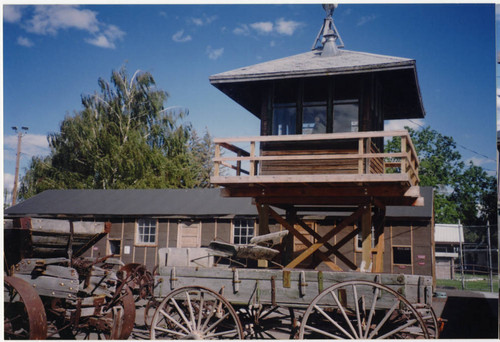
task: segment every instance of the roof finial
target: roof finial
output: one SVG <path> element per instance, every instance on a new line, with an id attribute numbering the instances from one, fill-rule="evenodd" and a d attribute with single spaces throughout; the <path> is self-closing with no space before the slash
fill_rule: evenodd
<path id="1" fill-rule="evenodd" d="M 312 50 L 322 50 L 321 55 L 322 57 L 326 57 L 333 56 L 340 54 L 339 48 L 345 47 L 338 31 L 335 26 L 332 16 L 334 11 L 338 4 L 323 4 L 323 7 L 327 15 L 319 32 L 312 47 Z M 336 41 L 338 37 L 339 43 L 337 46 Z M 318 43 L 321 43 L 322 45 L 318 47 Z"/>

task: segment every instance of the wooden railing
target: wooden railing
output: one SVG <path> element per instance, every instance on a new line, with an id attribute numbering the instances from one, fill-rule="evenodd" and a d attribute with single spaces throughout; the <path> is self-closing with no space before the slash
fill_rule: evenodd
<path id="1" fill-rule="evenodd" d="M 359 132 L 303 135 L 269 136 L 222 138 L 215 138 L 214 178 L 219 179 L 231 176 L 222 168 L 227 168 L 240 177 L 252 177 L 262 175 L 283 175 L 356 174 L 360 175 L 377 174 L 407 174 L 412 185 L 418 185 L 418 157 L 407 130 L 393 131 Z M 398 136 L 401 140 L 400 152 L 381 153 L 372 140 L 379 138 L 393 138 Z"/>

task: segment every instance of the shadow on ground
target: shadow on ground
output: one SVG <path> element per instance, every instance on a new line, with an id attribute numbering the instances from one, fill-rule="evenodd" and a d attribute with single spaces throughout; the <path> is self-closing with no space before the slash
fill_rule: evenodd
<path id="1" fill-rule="evenodd" d="M 466 338 L 498 338 L 498 295 L 494 294 L 465 291 L 447 291 L 447 299 L 443 302 L 444 306 L 442 307 L 441 318 L 447 320 L 440 337 L 448 339 L 457 338 L 465 339 Z"/>

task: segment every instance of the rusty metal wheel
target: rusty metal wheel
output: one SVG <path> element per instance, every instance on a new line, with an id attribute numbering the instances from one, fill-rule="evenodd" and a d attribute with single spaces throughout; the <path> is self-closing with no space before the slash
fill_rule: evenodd
<path id="1" fill-rule="evenodd" d="M 194 286 L 180 288 L 171 292 L 161 303 L 156 310 L 152 320 L 150 335 L 151 339 L 194 339 L 198 340 L 205 339 L 243 339 L 244 337 L 242 326 L 236 312 L 229 302 L 217 293 L 209 289 L 201 287 Z"/>
<path id="2" fill-rule="evenodd" d="M 302 320 L 299 332 L 299 339 L 311 338 L 316 339 L 404 339 L 429 338 L 427 327 L 417 310 L 401 295 L 389 287 L 368 281 L 357 280 L 359 281 L 348 281 L 336 284 L 326 289 L 317 296 L 308 307 Z"/>
<path id="3" fill-rule="evenodd" d="M 154 280 L 152 273 L 147 270 L 146 266 L 138 263 L 129 263 L 120 268 L 120 270 L 116 273 L 121 282 L 126 284 L 132 291 L 134 295 L 136 302 L 142 299 L 146 299 L 152 297 L 153 294 Z"/>
<path id="4" fill-rule="evenodd" d="M 4 335 L 5 339 L 47 339 L 47 319 L 43 303 L 38 294 L 29 283 L 19 278 L 8 276 L 4 276 Z"/>
<path id="5" fill-rule="evenodd" d="M 127 340 L 131 334 L 134 327 L 136 312 L 134 298 L 130 290 L 126 287 L 122 289 L 121 293 L 107 303 L 96 307 L 94 315 L 90 317 L 86 317 L 79 320 L 76 325 L 74 324 L 65 332 L 64 339 L 74 338 L 93 340 L 103 339 L 118 340 Z M 68 330 L 72 330 L 70 334 Z"/>

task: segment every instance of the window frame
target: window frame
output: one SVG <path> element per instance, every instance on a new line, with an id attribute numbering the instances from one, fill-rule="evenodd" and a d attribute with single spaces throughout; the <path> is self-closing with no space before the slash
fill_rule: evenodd
<path id="1" fill-rule="evenodd" d="M 392 245 L 391 248 L 391 259 L 392 265 L 397 266 L 413 266 L 413 253 L 412 246 L 408 245 Z M 409 249 L 410 257 L 409 255 L 410 263 L 407 264 L 403 263 L 396 263 L 394 258 L 395 256 L 394 249 L 397 248 L 407 248 Z"/>
<path id="2" fill-rule="evenodd" d="M 107 251 L 106 255 L 108 255 L 112 254 L 116 257 L 121 257 L 122 255 L 123 250 L 122 241 L 120 238 L 108 238 L 106 246 Z M 119 251 L 121 251 L 117 254 L 112 253 L 111 246 L 111 242 L 115 242 L 115 241 L 119 242 L 120 246 Z"/>
<path id="3" fill-rule="evenodd" d="M 149 246 L 154 247 L 158 245 L 158 228 L 159 224 L 158 219 L 150 218 L 140 218 L 136 220 L 135 229 L 135 245 L 138 246 L 144 246 L 148 247 Z M 141 235 L 145 236 L 146 234 L 140 234 L 139 229 L 140 231 L 140 221 L 146 221 L 146 219 L 149 223 L 153 222 L 155 223 L 154 225 L 155 231 L 154 235 L 148 233 L 147 236 L 152 237 L 150 236 L 154 236 L 154 242 L 147 242 L 141 241 Z M 147 228 L 151 228 L 151 224 L 147 226 L 149 227 Z M 145 226 L 142 227 L 145 228 Z"/>
<path id="4" fill-rule="evenodd" d="M 250 239 L 255 236 L 256 230 L 256 220 L 253 218 L 238 217 L 240 218 L 234 218 L 231 222 L 231 240 L 233 244 L 240 245 L 250 244 Z M 252 229 L 252 235 L 250 236 L 247 230 L 247 234 L 244 235 L 240 234 L 236 235 L 236 228 L 243 228 L 247 229 L 250 228 Z M 244 227 L 240 225 L 237 227 L 236 223 L 237 221 L 241 222 L 242 221 L 247 221 L 247 225 Z M 246 243 L 241 243 L 242 239 L 243 236 L 246 240 Z M 236 243 L 236 239 L 237 235 L 239 238 L 240 243 Z M 248 221 L 252 221 L 252 226 L 248 225 Z"/>

